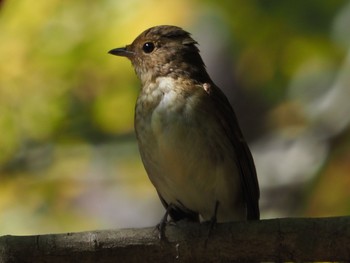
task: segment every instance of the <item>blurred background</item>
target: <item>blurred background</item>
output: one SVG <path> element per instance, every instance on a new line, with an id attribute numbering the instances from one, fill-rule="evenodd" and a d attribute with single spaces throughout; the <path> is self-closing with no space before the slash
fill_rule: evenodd
<path id="1" fill-rule="evenodd" d="M 164 211 L 153 187 L 149 181 L 141 163 L 133 130 L 133 114 L 135 102 L 140 86 L 129 61 L 106 54 L 110 49 L 131 43 L 138 34 L 152 26 L 162 24 L 178 25 L 190 32 L 199 43 L 202 56 L 213 79 L 229 97 L 254 155 L 261 188 L 261 218 L 346 215 L 350 212 L 350 2 L 344 0 L 270 1 L 250 0 L 216 1 L 183 0 L 173 1 L 149 0 L 111 1 L 3 0 L 0 4 L 0 235 L 11 234 L 20 235 L 117 228 L 153 226 L 158 222 Z"/>

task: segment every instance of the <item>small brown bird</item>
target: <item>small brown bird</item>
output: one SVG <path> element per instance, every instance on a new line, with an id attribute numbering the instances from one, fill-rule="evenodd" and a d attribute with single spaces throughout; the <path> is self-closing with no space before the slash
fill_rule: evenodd
<path id="1" fill-rule="evenodd" d="M 198 50 L 196 41 L 192 39 L 189 33 L 178 27 L 165 25 L 150 28 L 138 36 L 129 46 L 109 50 L 110 54 L 127 57 L 131 62 L 142 85 L 141 91 L 137 100 L 135 114 L 135 129 L 142 161 L 150 179 L 167 211 L 165 218 L 169 215 L 175 221 L 181 220 L 226 222 L 236 220 L 259 219 L 259 187 L 252 155 L 243 137 L 233 110 L 224 94 L 213 82 L 209 76 Z"/>

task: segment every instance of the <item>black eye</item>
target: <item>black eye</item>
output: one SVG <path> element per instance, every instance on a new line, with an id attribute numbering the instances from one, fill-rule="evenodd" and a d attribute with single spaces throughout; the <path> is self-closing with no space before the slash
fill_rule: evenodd
<path id="1" fill-rule="evenodd" d="M 155 47 L 153 43 L 151 42 L 146 42 L 143 46 L 142 48 L 145 53 L 151 53 L 154 49 Z"/>

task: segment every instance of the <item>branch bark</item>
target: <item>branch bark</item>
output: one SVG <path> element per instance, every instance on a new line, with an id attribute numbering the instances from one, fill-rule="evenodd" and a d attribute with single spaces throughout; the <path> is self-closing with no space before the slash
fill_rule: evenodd
<path id="1" fill-rule="evenodd" d="M 217 224 L 208 239 L 208 224 L 197 224 L 181 222 L 176 225 L 168 225 L 166 229 L 166 241 L 159 241 L 157 231 L 153 228 L 110 230 L 75 233 L 28 236 L 0 236 L 0 262 L 86 262 L 217 262 L 249 262 L 272 261 L 276 262 L 291 261 L 350 261 L 350 217 L 334 217 L 332 218 L 291 218 Z"/>

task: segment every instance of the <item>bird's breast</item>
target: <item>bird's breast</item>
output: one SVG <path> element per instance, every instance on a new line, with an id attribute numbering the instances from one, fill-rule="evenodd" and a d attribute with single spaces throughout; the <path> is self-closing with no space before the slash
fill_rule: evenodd
<path id="1" fill-rule="evenodd" d="M 204 121 L 205 116 L 200 116 L 197 111 L 197 106 L 200 99 L 196 94 L 196 92 L 186 93 L 190 87 L 181 87 L 181 81 L 168 77 L 157 78 L 155 83 L 143 88 L 139 96 L 136 108 L 135 117 L 135 128 L 138 140 L 140 150 L 146 169 L 153 164 L 157 162 L 157 169 L 162 169 L 161 167 L 171 168 L 170 167 L 186 161 L 190 163 L 196 156 L 187 153 L 194 151 L 190 148 L 194 146 L 199 147 L 204 139 L 201 135 L 200 123 Z M 152 167 L 152 175 L 156 176 L 158 173 Z M 172 169 L 180 169 L 173 166 Z"/>
<path id="2" fill-rule="evenodd" d="M 152 133 L 154 136 L 158 136 L 167 131 L 170 126 L 177 126 L 181 127 L 191 113 L 189 112 L 191 107 L 188 107 L 188 97 L 181 86 L 181 82 L 170 77 L 159 77 L 156 81 L 143 87 L 137 102 L 135 114 L 135 126 L 137 134 L 142 135 L 139 133 Z"/>

